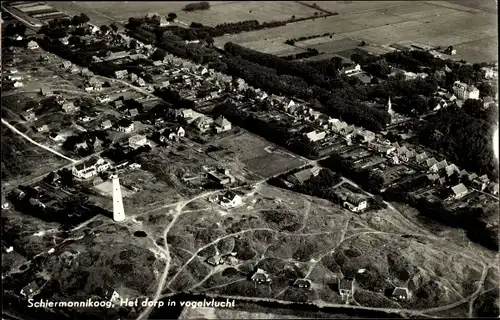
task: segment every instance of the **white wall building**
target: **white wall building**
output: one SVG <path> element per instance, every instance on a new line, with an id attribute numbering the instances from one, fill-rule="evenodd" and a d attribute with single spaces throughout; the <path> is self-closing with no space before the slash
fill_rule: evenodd
<path id="1" fill-rule="evenodd" d="M 479 99 L 479 91 L 476 87 L 472 86 L 468 86 L 467 84 L 456 81 L 453 86 L 453 90 L 458 99 L 462 100 L 473 99 Z"/>

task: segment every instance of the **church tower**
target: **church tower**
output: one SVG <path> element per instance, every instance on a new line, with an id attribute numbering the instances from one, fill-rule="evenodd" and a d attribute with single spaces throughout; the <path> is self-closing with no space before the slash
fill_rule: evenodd
<path id="1" fill-rule="evenodd" d="M 392 108 L 391 98 L 389 97 L 387 105 L 387 111 L 391 117 L 391 121 L 393 120 L 394 116 L 394 112 Z"/>
<path id="2" fill-rule="evenodd" d="M 118 222 L 124 221 L 126 217 L 125 216 L 124 208 L 122 200 L 122 196 L 120 184 L 119 179 L 117 174 L 112 174 L 111 176 L 112 180 L 113 192 L 113 219 Z"/>

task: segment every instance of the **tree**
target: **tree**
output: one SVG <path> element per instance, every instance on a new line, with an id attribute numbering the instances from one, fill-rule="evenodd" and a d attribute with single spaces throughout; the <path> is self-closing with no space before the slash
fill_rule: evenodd
<path id="1" fill-rule="evenodd" d="M 214 40 L 210 34 L 208 32 L 205 37 L 205 41 L 207 42 L 208 46 L 212 46 L 214 44 Z"/>
<path id="2" fill-rule="evenodd" d="M 136 49 L 138 47 L 138 43 L 136 39 L 132 39 L 129 44 L 129 48 L 132 50 Z"/>
<path id="3" fill-rule="evenodd" d="M 494 87 L 492 86 L 487 82 L 482 82 L 478 84 L 477 87 L 480 92 L 480 97 L 482 98 L 487 96 L 491 96 L 495 95 L 496 91 Z"/>
<path id="4" fill-rule="evenodd" d="M 111 29 L 115 32 L 119 31 L 118 30 L 118 26 L 114 23 L 113 22 L 110 26 Z"/>
<path id="5" fill-rule="evenodd" d="M 168 18 L 172 19 L 170 20 L 175 20 L 177 18 L 177 14 L 175 13 L 169 13 L 168 16 Z"/>
<path id="6" fill-rule="evenodd" d="M 151 55 L 151 59 L 154 61 L 159 61 L 163 60 L 166 56 L 167 53 L 162 49 L 160 48 L 156 49 L 155 52 Z"/>
<path id="7" fill-rule="evenodd" d="M 292 15 L 291 18 L 291 20 L 295 20 L 296 16 L 295 18 L 295 15 Z"/>
<path id="8" fill-rule="evenodd" d="M 106 34 L 110 31 L 110 27 L 109 27 L 106 25 L 101 25 L 100 27 L 100 31 L 102 34 Z"/>

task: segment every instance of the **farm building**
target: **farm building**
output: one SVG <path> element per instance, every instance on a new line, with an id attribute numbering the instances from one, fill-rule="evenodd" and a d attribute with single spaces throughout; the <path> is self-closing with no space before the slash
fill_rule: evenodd
<path id="1" fill-rule="evenodd" d="M 213 266 L 215 266 L 219 265 L 224 264 L 224 258 L 220 255 L 217 254 L 211 257 L 206 260 L 207 263 Z"/>
<path id="2" fill-rule="evenodd" d="M 451 188 L 452 193 L 451 197 L 452 197 L 455 199 L 459 199 L 466 195 L 468 193 L 468 189 L 466 188 L 464 184 L 461 183 Z"/>
<path id="3" fill-rule="evenodd" d="M 342 299 L 343 301 L 352 297 L 354 293 L 354 279 L 343 278 L 338 280 L 338 286 L 339 294 L 341 295 Z"/>
<path id="4" fill-rule="evenodd" d="M 303 288 L 309 288 L 311 287 L 311 283 L 310 280 L 306 279 L 296 279 L 293 284 L 294 287 Z"/>
<path id="5" fill-rule="evenodd" d="M 253 273 L 251 277 L 250 276 L 251 281 L 258 283 L 270 283 L 271 281 L 268 274 L 263 270 L 259 268 L 257 268 L 257 270 Z"/>
<path id="6" fill-rule="evenodd" d="M 227 131 L 231 130 L 231 122 L 228 121 L 225 117 L 221 116 L 215 120 L 215 124 L 216 132 L 218 133 Z"/>
<path id="7" fill-rule="evenodd" d="M 402 302 L 408 301 L 411 297 L 411 293 L 407 288 L 401 287 L 395 287 L 391 295 L 392 299 Z"/>
<path id="8" fill-rule="evenodd" d="M 146 136 L 140 135 L 136 135 L 129 138 L 129 146 L 134 149 L 144 146 L 148 143 L 147 140 Z"/>

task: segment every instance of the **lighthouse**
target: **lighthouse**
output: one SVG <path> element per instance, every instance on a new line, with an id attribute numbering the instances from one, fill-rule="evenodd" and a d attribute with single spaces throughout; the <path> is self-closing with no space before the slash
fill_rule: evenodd
<path id="1" fill-rule="evenodd" d="M 113 174 L 111 175 L 113 190 L 113 219 L 118 222 L 124 221 L 126 219 L 122 200 L 122 196 L 120 184 L 119 179 L 117 174 Z"/>

